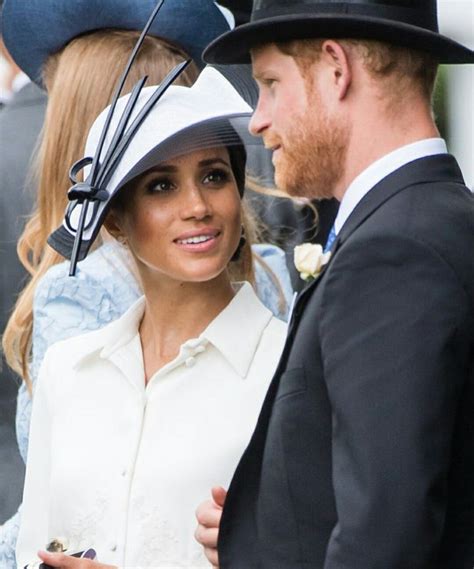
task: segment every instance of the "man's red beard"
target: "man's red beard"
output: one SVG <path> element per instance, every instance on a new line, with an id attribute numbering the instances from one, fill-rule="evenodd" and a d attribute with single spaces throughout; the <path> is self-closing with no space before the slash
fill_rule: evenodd
<path id="1" fill-rule="evenodd" d="M 348 127 L 330 118 L 322 109 L 320 102 L 312 100 L 314 110 L 309 109 L 303 114 L 294 118 L 292 129 L 285 134 L 284 138 L 275 140 L 277 136 L 272 136 L 271 147 L 282 143 L 282 147 L 275 159 L 275 181 L 278 188 L 290 195 L 315 199 L 329 198 L 333 197 L 337 184 L 343 176 L 350 132 Z"/>

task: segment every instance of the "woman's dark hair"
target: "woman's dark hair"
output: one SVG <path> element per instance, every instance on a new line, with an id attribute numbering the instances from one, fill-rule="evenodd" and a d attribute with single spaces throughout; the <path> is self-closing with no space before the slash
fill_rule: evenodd
<path id="1" fill-rule="evenodd" d="M 244 192 L 245 188 L 246 174 L 246 165 L 247 155 L 246 150 L 244 145 L 236 145 L 227 147 L 228 152 L 231 165 L 232 171 L 234 175 L 239 193 L 242 199 Z"/>

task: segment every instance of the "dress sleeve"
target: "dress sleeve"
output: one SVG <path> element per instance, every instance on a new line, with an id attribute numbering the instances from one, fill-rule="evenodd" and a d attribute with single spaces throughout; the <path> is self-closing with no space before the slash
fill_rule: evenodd
<path id="1" fill-rule="evenodd" d="M 16 569 L 15 550 L 19 528 L 20 522 L 20 509 L 17 513 L 4 523 L 0 528 L 0 566 L 3 569 Z"/>
<path id="2" fill-rule="evenodd" d="M 284 251 L 274 245 L 264 244 L 252 245 L 252 250 L 257 259 L 255 263 L 256 291 L 258 296 L 262 302 L 276 317 L 286 321 L 288 317 L 289 308 L 292 302 L 293 292 L 289 272 L 286 263 Z M 271 270 L 271 274 L 265 266 L 265 264 Z M 260 258 L 264 264 L 259 263 Z"/>
<path id="3" fill-rule="evenodd" d="M 16 557 L 19 569 L 36 560 L 38 549 L 44 548 L 48 538 L 48 526 L 50 494 L 51 460 L 51 419 L 52 415 L 51 394 L 52 381 L 49 371 L 49 362 L 55 357 L 51 353 L 49 358 L 47 354 L 40 371 L 35 391 L 34 401 L 31 419 L 31 430 L 22 506 L 20 527 L 17 544 Z"/>

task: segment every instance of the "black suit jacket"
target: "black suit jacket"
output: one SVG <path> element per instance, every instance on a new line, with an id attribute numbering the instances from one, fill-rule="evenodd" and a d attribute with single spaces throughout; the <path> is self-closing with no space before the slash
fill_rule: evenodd
<path id="1" fill-rule="evenodd" d="M 474 198 L 465 185 L 455 160 L 449 155 L 424 158 L 410 163 L 383 180 L 361 201 L 344 226 L 334 246 L 332 257 L 323 274 L 302 292 L 296 306 L 282 358 L 266 398 L 254 435 L 239 465 L 229 489 L 220 529 L 219 546 L 221 569 L 473 569 L 474 558 Z"/>

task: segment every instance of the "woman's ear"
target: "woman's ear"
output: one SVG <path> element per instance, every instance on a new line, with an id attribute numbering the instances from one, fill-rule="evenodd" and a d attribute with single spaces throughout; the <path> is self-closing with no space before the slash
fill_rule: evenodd
<path id="1" fill-rule="evenodd" d="M 121 220 L 119 216 L 116 211 L 112 210 L 107 216 L 104 222 L 104 225 L 109 234 L 114 238 L 121 243 L 126 243 L 126 238 L 121 226 Z"/>

